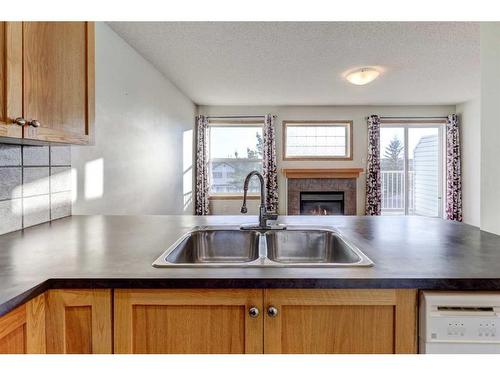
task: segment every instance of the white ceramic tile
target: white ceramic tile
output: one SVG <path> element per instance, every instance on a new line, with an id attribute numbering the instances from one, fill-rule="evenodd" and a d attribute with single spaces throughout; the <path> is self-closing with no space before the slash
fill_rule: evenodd
<path id="1" fill-rule="evenodd" d="M 72 215 L 71 214 L 71 192 L 60 192 L 51 194 L 51 218 L 52 220 Z"/>
<path id="2" fill-rule="evenodd" d="M 71 164 L 71 147 L 69 146 L 51 146 L 50 149 L 50 164 L 53 166 L 70 166 Z"/>
<path id="3" fill-rule="evenodd" d="M 21 145 L 16 145 L 0 144 L 0 166 L 21 166 Z"/>
<path id="4" fill-rule="evenodd" d="M 70 191 L 72 187 L 71 174 L 71 167 L 51 167 L 51 185 L 50 187 L 51 193 L 66 191 Z"/>
<path id="5" fill-rule="evenodd" d="M 49 167 L 28 167 L 23 169 L 23 196 L 27 197 L 36 195 L 47 194 L 49 193 Z"/>
<path id="6" fill-rule="evenodd" d="M 0 234 L 2 234 L 22 229 L 22 199 L 14 199 L 0 202 Z"/>
<path id="7" fill-rule="evenodd" d="M 8 199 L 19 198 L 22 196 L 22 187 L 21 189 L 22 180 L 21 167 L 0 167 L 0 200 L 4 200 Z"/>
<path id="8" fill-rule="evenodd" d="M 23 199 L 24 228 L 45 222 L 50 221 L 50 199 L 49 194 L 44 195 L 24 198 Z"/>
<path id="9" fill-rule="evenodd" d="M 49 166 L 49 146 L 23 146 L 23 166 Z"/>

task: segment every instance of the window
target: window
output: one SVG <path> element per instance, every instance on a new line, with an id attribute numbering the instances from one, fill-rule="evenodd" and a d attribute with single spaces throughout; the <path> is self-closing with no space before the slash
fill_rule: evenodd
<path id="1" fill-rule="evenodd" d="M 246 175 L 253 170 L 262 171 L 263 124 L 254 122 L 247 122 L 243 123 L 209 123 L 209 171 L 210 195 L 238 195 L 243 193 L 243 185 Z M 249 193 L 258 193 L 260 188 L 257 179 L 252 179 L 249 188 Z"/>
<path id="2" fill-rule="evenodd" d="M 444 167 L 443 144 L 443 124 L 438 124 L 385 124 L 381 123 L 380 140 L 381 175 L 382 189 L 382 215 L 414 215 L 434 217 L 442 217 L 443 209 L 443 171 Z"/>
<path id="3" fill-rule="evenodd" d="M 352 121 L 283 121 L 283 128 L 284 139 L 283 146 L 283 155 L 285 160 L 302 159 L 309 159 L 313 160 L 324 159 L 352 159 Z"/>

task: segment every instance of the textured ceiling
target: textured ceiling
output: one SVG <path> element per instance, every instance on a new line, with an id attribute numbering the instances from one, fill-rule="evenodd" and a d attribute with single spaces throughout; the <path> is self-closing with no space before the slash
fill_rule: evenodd
<path id="1" fill-rule="evenodd" d="M 479 57 L 479 23 L 419 22 L 217 22 L 110 22 L 110 26 L 196 103 L 202 105 L 362 105 L 393 104 L 455 104 L 478 96 L 480 76 Z M 379 79 L 365 86 L 353 86 L 343 79 L 345 72 L 362 66 L 379 66 L 383 72 Z"/>

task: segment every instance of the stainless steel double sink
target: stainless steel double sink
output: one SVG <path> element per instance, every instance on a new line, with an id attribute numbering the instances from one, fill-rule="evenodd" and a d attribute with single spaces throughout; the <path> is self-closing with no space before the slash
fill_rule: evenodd
<path id="1" fill-rule="evenodd" d="M 372 266 L 373 262 L 361 251 L 337 232 L 327 227 L 312 227 L 290 226 L 285 229 L 253 230 L 243 230 L 235 226 L 205 226 L 195 228 L 184 235 L 177 241 L 153 263 L 153 267 L 347 267 Z"/>

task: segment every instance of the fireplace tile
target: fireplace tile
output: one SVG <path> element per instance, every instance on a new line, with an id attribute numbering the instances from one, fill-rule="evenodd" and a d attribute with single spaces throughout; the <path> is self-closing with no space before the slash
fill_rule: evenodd
<path id="1" fill-rule="evenodd" d="M 318 192 L 322 191 L 327 192 L 344 192 L 344 215 L 356 215 L 357 211 L 356 202 L 356 178 L 321 178 L 317 179 L 311 178 L 298 179 L 292 178 L 288 180 L 288 215 L 300 215 L 300 192 Z"/>

